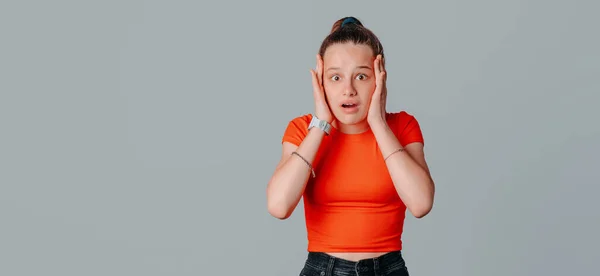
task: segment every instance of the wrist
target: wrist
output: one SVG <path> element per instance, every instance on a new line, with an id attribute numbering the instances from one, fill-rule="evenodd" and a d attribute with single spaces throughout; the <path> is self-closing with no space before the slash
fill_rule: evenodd
<path id="1" fill-rule="evenodd" d="M 371 129 L 375 136 L 379 136 L 384 133 L 391 130 L 389 126 L 386 121 L 381 119 L 379 119 L 375 120 L 369 121 L 369 124 Z"/>
<path id="2" fill-rule="evenodd" d="M 330 122 L 326 120 L 322 119 L 315 115 L 313 115 L 308 127 L 308 130 L 318 129 L 327 135 L 330 133 L 332 126 Z"/>
<path id="3" fill-rule="evenodd" d="M 323 116 L 319 116 L 315 114 L 312 116 L 319 120 L 327 122 L 328 124 L 332 124 L 332 123 L 334 119 L 329 117 Z"/>
<path id="4" fill-rule="evenodd" d="M 376 118 L 372 118 L 367 120 L 369 125 L 372 127 L 370 128 L 378 128 L 380 129 L 388 127 L 387 121 L 383 118 L 378 117 Z"/>
<path id="5" fill-rule="evenodd" d="M 319 128 L 313 127 L 308 130 L 308 134 L 318 135 L 316 136 L 321 137 L 327 136 L 327 133 L 323 130 Z"/>

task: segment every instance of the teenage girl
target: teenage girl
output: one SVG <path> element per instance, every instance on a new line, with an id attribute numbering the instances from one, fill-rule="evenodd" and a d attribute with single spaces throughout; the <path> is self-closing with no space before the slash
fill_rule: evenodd
<path id="1" fill-rule="evenodd" d="M 386 76 L 383 48 L 378 38 L 355 17 L 346 17 L 335 22 L 330 34 L 323 41 L 318 54 L 316 70 L 311 70 L 315 108 L 314 113 L 296 117 L 289 122 L 282 137 L 282 156 L 267 186 L 268 212 L 278 219 L 287 219 L 303 197 L 308 243 L 308 255 L 300 275 L 408 275 L 407 267 L 401 253 L 403 227 L 406 209 L 416 218 L 421 218 L 431 211 L 434 199 L 434 184 L 425 160 L 423 138 L 419 124 L 415 117 L 405 111 L 386 112 Z"/>

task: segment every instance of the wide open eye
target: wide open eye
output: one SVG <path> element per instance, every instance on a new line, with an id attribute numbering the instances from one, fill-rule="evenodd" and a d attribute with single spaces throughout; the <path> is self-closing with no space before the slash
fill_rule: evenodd
<path id="1" fill-rule="evenodd" d="M 363 73 L 359 74 L 356 76 L 356 79 L 361 80 L 366 80 L 367 76 L 366 74 L 361 74 Z"/>
<path id="2" fill-rule="evenodd" d="M 337 75 L 335 75 L 329 78 L 334 81 L 335 81 L 339 80 L 339 76 Z"/>

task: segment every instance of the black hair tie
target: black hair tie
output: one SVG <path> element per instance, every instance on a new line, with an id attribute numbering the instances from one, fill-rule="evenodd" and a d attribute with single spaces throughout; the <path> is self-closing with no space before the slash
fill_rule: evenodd
<path id="1" fill-rule="evenodd" d="M 359 22 L 353 17 L 349 17 L 347 18 L 342 22 L 341 27 L 342 27 L 347 24 L 351 24 L 353 23 L 355 24 Z"/>

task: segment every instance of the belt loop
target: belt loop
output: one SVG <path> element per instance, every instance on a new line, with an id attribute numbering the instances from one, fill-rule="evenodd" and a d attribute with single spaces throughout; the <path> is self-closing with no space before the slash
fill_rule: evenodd
<path id="1" fill-rule="evenodd" d="M 324 275 L 331 276 L 333 275 L 333 270 L 335 262 L 335 257 L 331 256 L 329 256 L 329 262 L 327 268 L 326 274 Z"/>
<path id="2" fill-rule="evenodd" d="M 373 259 L 374 271 L 374 275 L 377 276 L 381 275 L 381 273 L 379 267 L 379 258 L 375 258 Z"/>

